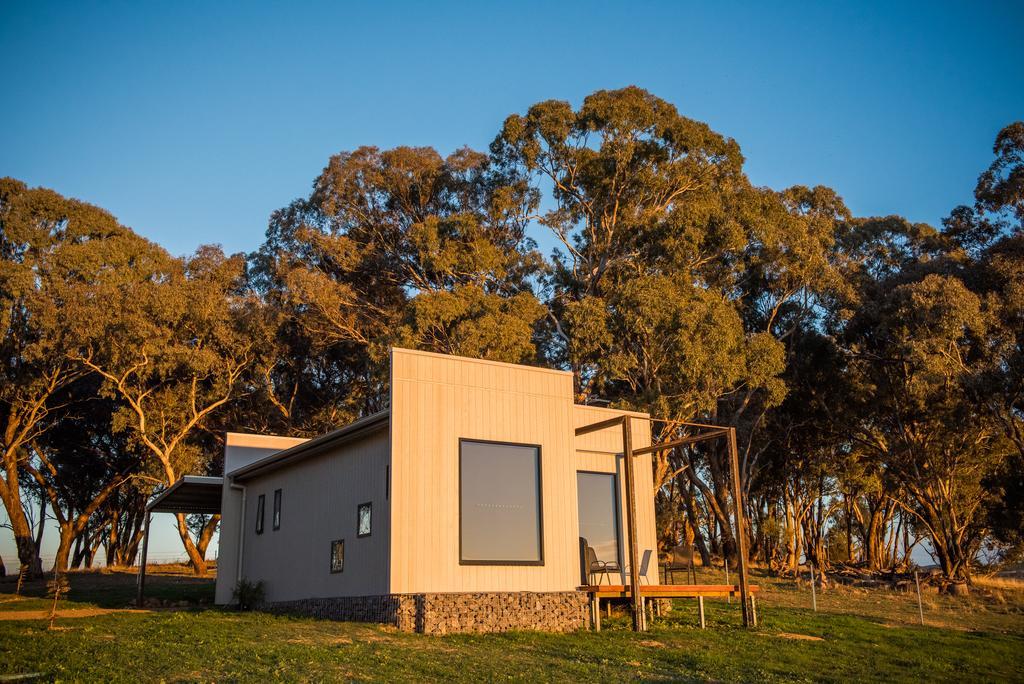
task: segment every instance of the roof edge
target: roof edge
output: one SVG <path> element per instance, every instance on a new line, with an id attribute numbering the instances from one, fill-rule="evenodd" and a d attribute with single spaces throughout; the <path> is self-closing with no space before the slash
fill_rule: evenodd
<path id="1" fill-rule="evenodd" d="M 397 347 L 391 347 L 392 355 L 396 353 L 454 360 L 462 362 L 470 362 L 478 364 L 542 372 L 561 376 L 572 375 L 572 371 L 563 370 L 545 367 L 475 358 L 443 353 Z"/>
<path id="2" fill-rule="evenodd" d="M 377 429 L 382 423 L 386 424 L 390 417 L 390 410 L 386 409 L 359 419 L 347 425 L 266 457 L 226 474 L 233 481 L 243 481 L 264 473 L 288 466 L 297 461 L 320 453 L 325 449 L 336 444 L 349 441 Z"/>

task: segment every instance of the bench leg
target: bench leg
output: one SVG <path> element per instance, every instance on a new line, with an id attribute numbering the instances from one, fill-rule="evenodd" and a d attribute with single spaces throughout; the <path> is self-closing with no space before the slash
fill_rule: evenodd
<path id="1" fill-rule="evenodd" d="M 754 594 L 750 594 L 750 603 L 752 626 L 757 628 L 758 622 L 756 601 L 756 597 Z"/>
<path id="2" fill-rule="evenodd" d="M 702 630 L 706 628 L 705 614 L 704 601 L 704 596 L 698 596 L 699 625 Z"/>

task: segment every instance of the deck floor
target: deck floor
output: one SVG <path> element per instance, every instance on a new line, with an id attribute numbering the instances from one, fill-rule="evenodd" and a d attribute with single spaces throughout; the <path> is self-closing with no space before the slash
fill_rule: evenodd
<path id="1" fill-rule="evenodd" d="M 692 598 L 704 596 L 738 596 L 740 592 L 738 585 L 729 585 L 695 584 L 693 585 L 640 585 L 640 593 L 641 597 L 662 598 Z M 602 598 L 623 598 L 632 596 L 630 585 L 608 585 L 587 585 L 579 587 L 579 591 L 584 591 Z M 757 585 L 750 585 L 747 590 L 752 594 L 760 589 Z"/>

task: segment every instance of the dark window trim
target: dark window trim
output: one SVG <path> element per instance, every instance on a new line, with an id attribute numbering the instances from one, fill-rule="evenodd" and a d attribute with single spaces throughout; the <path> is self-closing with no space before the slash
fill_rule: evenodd
<path id="1" fill-rule="evenodd" d="M 520 443 L 504 441 L 467 438 L 459 437 L 458 466 L 459 533 L 459 564 L 470 566 L 545 566 L 545 561 L 543 493 L 542 468 L 542 446 L 538 444 Z M 465 442 L 509 446 L 535 448 L 537 455 L 536 463 L 537 473 L 537 497 L 539 560 L 467 560 L 463 558 L 462 539 L 462 519 L 463 515 L 462 506 L 462 447 Z"/>
<path id="2" fill-rule="evenodd" d="M 265 503 L 265 494 L 260 494 L 257 500 L 256 523 L 255 533 L 258 535 L 262 534 L 264 531 Z"/>
<path id="3" fill-rule="evenodd" d="M 345 561 L 344 557 L 345 553 L 345 538 L 331 540 L 329 563 L 330 574 L 338 574 L 343 573 Z M 334 569 L 334 550 L 335 544 L 340 544 L 342 551 L 342 565 L 341 569 Z"/>
<path id="4" fill-rule="evenodd" d="M 280 529 L 281 525 L 281 521 L 282 497 L 282 489 L 280 487 L 274 491 L 274 508 L 272 520 L 272 528 L 276 531 Z"/>
<path id="5" fill-rule="evenodd" d="M 358 538 L 363 538 L 371 536 L 372 532 L 372 501 L 357 504 L 356 536 Z M 360 524 L 359 511 L 365 506 L 370 508 L 370 515 L 371 531 L 364 534 L 359 533 L 359 522 Z"/>
<path id="6" fill-rule="evenodd" d="M 620 492 L 620 481 L 618 471 L 609 472 L 607 471 L 583 470 L 576 470 L 577 473 L 604 475 L 613 477 L 614 508 L 617 551 L 617 560 L 620 568 L 625 567 L 623 551 L 625 543 L 623 536 L 621 525 Z M 580 495 L 577 491 L 577 497 Z"/>

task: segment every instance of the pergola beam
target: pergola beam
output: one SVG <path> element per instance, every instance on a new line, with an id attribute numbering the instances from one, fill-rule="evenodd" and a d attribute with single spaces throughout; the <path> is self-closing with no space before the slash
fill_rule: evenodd
<path id="1" fill-rule="evenodd" d="M 581 427 L 575 428 L 575 436 L 581 436 L 620 425 L 624 422 L 625 416 L 619 416 Z"/>
<path id="2" fill-rule="evenodd" d="M 634 450 L 632 455 L 637 456 L 662 451 L 685 445 L 706 441 L 726 435 L 729 429 L 721 428 L 711 432 L 689 436 L 678 439 L 649 446 Z"/>

